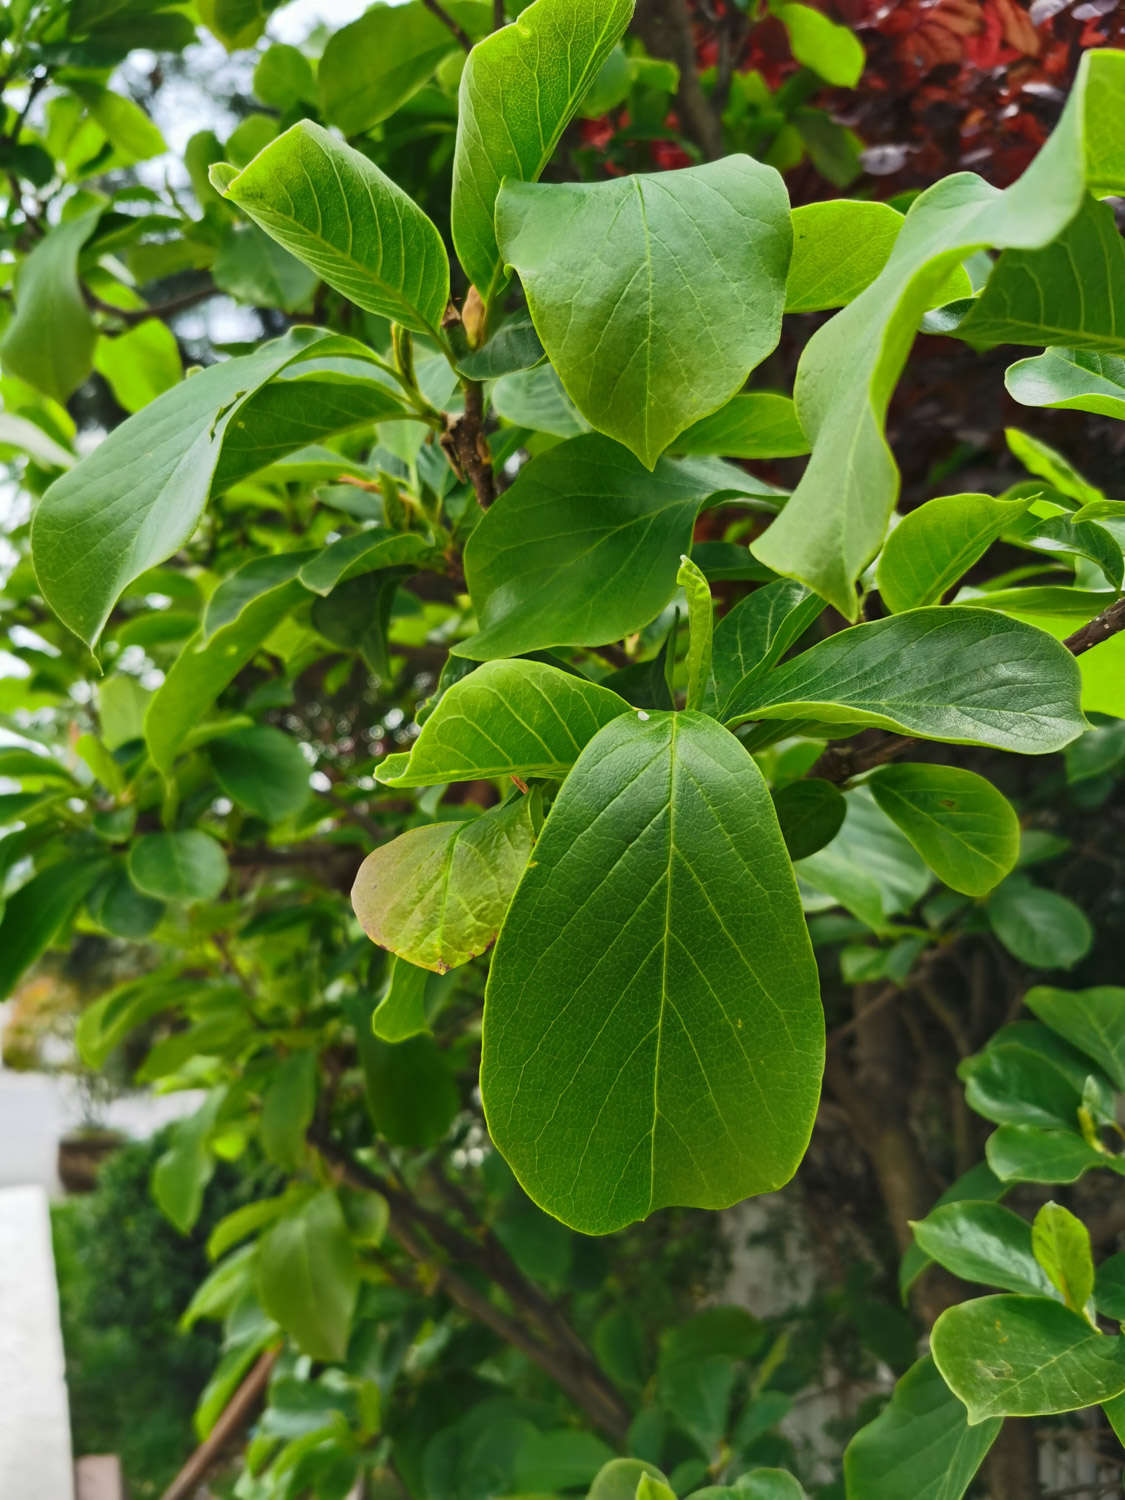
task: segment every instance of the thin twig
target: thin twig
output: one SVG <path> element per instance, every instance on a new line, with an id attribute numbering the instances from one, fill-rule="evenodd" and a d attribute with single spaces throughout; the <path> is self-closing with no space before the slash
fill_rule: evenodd
<path id="1" fill-rule="evenodd" d="M 161 1496 L 161 1500 L 188 1500 L 213 1466 L 224 1448 L 250 1419 L 264 1391 L 281 1350 L 280 1345 L 264 1351 L 241 1383 L 205 1440 L 195 1451 Z"/>
<path id="2" fill-rule="evenodd" d="M 457 42 L 467 53 L 471 51 L 473 46 L 472 40 L 459 24 L 442 6 L 437 0 L 422 0 L 425 6 L 442 24 L 446 26 Z"/>
<path id="3" fill-rule="evenodd" d="M 220 293 L 220 287 L 208 285 L 185 293 L 161 303 L 147 305 L 141 308 L 123 309 L 102 299 L 87 288 L 83 288 L 85 300 L 92 309 L 113 317 L 131 327 L 151 318 L 165 319 L 190 308 Z"/>

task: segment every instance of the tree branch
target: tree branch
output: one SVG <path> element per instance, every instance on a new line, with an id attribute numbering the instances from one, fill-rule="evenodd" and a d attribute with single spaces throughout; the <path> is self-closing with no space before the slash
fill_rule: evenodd
<path id="1" fill-rule="evenodd" d="M 459 45 L 468 53 L 472 50 L 473 44 L 471 39 L 461 26 L 443 7 L 437 0 L 421 0 L 425 6 L 450 32 Z"/>
<path id="2" fill-rule="evenodd" d="M 161 1496 L 161 1500 L 188 1500 L 214 1464 L 230 1439 L 249 1421 L 264 1391 L 281 1350 L 279 1345 L 265 1351 L 258 1359 L 237 1389 L 204 1442 L 198 1447 Z"/>
<path id="3" fill-rule="evenodd" d="M 446 453 L 459 477 L 469 479 L 481 508 L 488 509 L 496 498 L 496 485 L 491 455 L 484 431 L 483 400 L 483 387 L 478 381 L 464 380 L 463 384 L 465 403 L 464 415 L 452 419 L 447 416 L 447 426 L 442 442 Z"/>
<path id="4" fill-rule="evenodd" d="M 194 306 L 220 293 L 220 289 L 211 283 L 165 301 L 140 308 L 126 309 L 115 306 L 83 287 L 84 299 L 92 309 L 113 317 L 130 327 L 134 326 L 150 318 L 164 319 Z"/>
<path id="5" fill-rule="evenodd" d="M 1072 654 L 1077 656 L 1100 644 L 1113 635 L 1125 629 L 1125 598 L 1124 596 L 1077 631 L 1066 638 L 1063 643 Z"/>
<path id="6" fill-rule="evenodd" d="M 677 110 L 685 130 L 707 159 L 714 160 L 724 155 L 724 143 L 721 119 L 702 89 L 697 72 L 694 38 L 692 34 L 691 18 L 684 0 L 639 0 L 633 26 L 651 56 L 672 61 L 679 70 L 679 83 L 676 98 Z"/>

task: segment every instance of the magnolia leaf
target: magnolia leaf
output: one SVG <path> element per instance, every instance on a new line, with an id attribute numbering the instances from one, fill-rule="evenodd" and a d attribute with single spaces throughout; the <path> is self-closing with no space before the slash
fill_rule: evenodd
<path id="1" fill-rule="evenodd" d="M 966 1405 L 970 1426 L 997 1416 L 1034 1416 L 1079 1410 L 1125 1392 L 1125 1337 L 1100 1334 L 1081 1316 L 1053 1299 L 1003 1295 L 982 1298 L 947 1309 L 936 1321 L 931 1336 L 932 1357 L 949 1387 Z"/>
<path id="2" fill-rule="evenodd" d="M 868 781 L 877 804 L 896 824 L 939 878 L 953 889 L 976 897 L 987 893 L 1013 869 L 1019 854 L 1020 830 L 1018 816 L 1009 801 L 985 778 L 957 767 L 899 763 L 878 768 Z"/>
<path id="3" fill-rule="evenodd" d="M 486 660 L 562 645 L 595 645 L 618 639 L 650 622 L 673 597 L 680 557 L 689 551 L 694 521 L 705 498 L 732 487 L 729 467 L 715 460 L 659 460 L 651 474 L 619 444 L 591 433 L 571 439 L 532 460 L 480 520 L 465 547 L 465 571 L 480 626 L 480 633 L 454 647 L 455 654 Z"/>
<path id="4" fill-rule="evenodd" d="M 705 576 L 694 562 L 685 554 L 682 558 L 676 581 L 684 590 L 687 602 L 689 639 L 687 662 L 688 677 L 685 706 L 690 710 L 702 707 L 707 686 L 711 678 L 712 645 L 714 626 L 714 610 L 710 587 Z"/>
<path id="5" fill-rule="evenodd" d="M 409 754 L 390 755 L 374 773 L 381 783 L 394 787 L 423 786 L 509 775 L 562 780 L 591 736 L 627 709 L 625 700 L 606 688 L 538 661 L 515 660 L 487 662 L 447 690 L 426 720 Z"/>
<path id="6" fill-rule="evenodd" d="M 261 1239 L 258 1262 L 258 1292 L 265 1311 L 294 1339 L 302 1352 L 316 1359 L 338 1362 L 344 1359 L 360 1281 L 350 1236 L 336 1193 L 326 1189 L 307 1201 L 296 1213 L 280 1219 Z"/>
<path id="7" fill-rule="evenodd" d="M 791 242 L 787 195 L 777 172 L 739 154 L 699 167 L 591 184 L 506 182 L 497 202 L 496 227 L 504 259 L 518 270 L 537 332 L 569 396 L 590 424 L 630 448 L 648 469 L 685 428 L 718 409 L 740 390 L 751 370 L 778 344 Z"/>
<path id="8" fill-rule="evenodd" d="M 209 835 L 195 828 L 180 832 L 147 834 L 132 844 L 129 855 L 129 875 L 138 889 L 163 901 L 186 903 L 215 900 L 221 893 L 229 876 L 227 861 L 221 845 Z"/>
<path id="9" fill-rule="evenodd" d="M 933 1209 L 943 1208 L 947 1205 L 965 1202 L 994 1202 L 1004 1195 L 1007 1187 L 993 1172 L 986 1162 L 981 1162 L 960 1177 L 937 1200 Z M 913 1283 L 931 1262 L 916 1241 L 903 1254 L 899 1272 L 899 1290 L 904 1302 Z"/>
<path id="10" fill-rule="evenodd" d="M 790 859 L 796 861 L 808 857 L 832 842 L 844 823 L 848 804 L 842 793 L 832 783 L 816 778 L 805 778 L 794 782 L 774 793 L 775 810 Z"/>
<path id="11" fill-rule="evenodd" d="M 314 1051 L 306 1050 L 293 1053 L 279 1061 L 263 1094 L 259 1133 L 262 1149 L 269 1160 L 289 1171 L 296 1171 L 305 1157 L 305 1133 L 313 1118 L 317 1095 L 317 1058 Z"/>
<path id="12" fill-rule="evenodd" d="M 364 573 L 415 562 L 433 549 L 432 543 L 417 533 L 393 531 L 382 527 L 375 527 L 332 542 L 302 566 L 299 577 L 305 587 L 320 595 L 328 595 L 340 583 Z"/>
<path id="13" fill-rule="evenodd" d="M 441 973 L 465 963 L 488 948 L 495 939 L 528 860 L 534 838 L 530 798 L 522 797 L 466 821 L 436 823 L 408 830 L 370 854 L 362 864 L 351 892 L 353 908 L 368 938 L 410 963 Z"/>
<path id="14" fill-rule="evenodd" d="M 1094 940 L 1093 930 L 1085 914 L 1075 903 L 1059 893 L 1036 885 L 1023 875 L 1014 875 L 1005 880 L 991 895 L 986 910 L 991 930 L 1012 955 L 1036 969 L 1071 969 L 1089 952 Z"/>
<path id="15" fill-rule="evenodd" d="M 157 318 L 147 318 L 118 336 L 99 338 L 94 351 L 93 364 L 108 383 L 118 404 L 127 412 L 136 412 L 177 384 L 184 377 L 177 339 L 168 326 Z"/>
<path id="16" fill-rule="evenodd" d="M 94 451 L 51 485 L 38 505 L 32 523 L 32 550 L 38 580 L 47 601 L 67 626 L 92 647 L 123 590 L 143 572 L 170 556 L 193 532 L 209 495 L 227 430 L 259 387 L 293 362 L 323 351 L 363 351 L 358 344 L 318 330 L 296 329 L 249 354 L 208 367 L 172 389 L 114 429 Z M 305 433 L 289 433 L 287 447 L 299 447 Z"/>
<path id="17" fill-rule="evenodd" d="M 378 1039 L 393 1043 L 404 1041 L 416 1035 L 428 1034 L 430 1030 L 425 1011 L 426 970 L 399 958 L 393 956 L 388 964 L 387 977 L 372 1016 L 372 1032 Z"/>
<path id="18" fill-rule="evenodd" d="M 1078 703 L 1080 680 L 1076 659 L 1044 632 L 986 611 L 949 606 L 920 609 L 839 632 L 765 674 L 753 674 L 734 689 L 723 712 L 732 724 L 751 719 L 811 719 L 829 724 L 865 724 L 945 742 L 984 744 L 1029 755 L 1060 750 L 1086 728 Z"/>
<path id="19" fill-rule="evenodd" d="M 97 227 L 104 209 L 100 206 L 52 228 L 24 258 L 16 282 L 16 310 L 0 344 L 0 359 L 6 372 L 17 376 L 63 404 L 90 373 L 96 338 L 93 317 L 85 301 L 78 275 L 78 256 Z"/>
<path id="20" fill-rule="evenodd" d="M 317 73 L 323 117 L 349 136 L 361 133 L 395 113 L 428 81 L 439 64 L 458 49 L 446 22 L 436 16 L 419 0 L 404 4 L 374 4 L 356 20 L 332 33 L 321 57 Z M 491 24 L 491 7 L 477 0 L 447 0 L 442 9 L 473 39 L 487 34 Z"/>
<path id="21" fill-rule="evenodd" d="M 276 137 L 241 171 L 222 164 L 211 169 L 212 183 L 282 246 L 353 303 L 367 311 L 384 315 L 415 331 L 435 335 L 449 298 L 449 264 L 440 234 L 427 215 L 368 158 L 306 119 Z"/>
<path id="22" fill-rule="evenodd" d="M 1083 1313 L 1094 1289 L 1095 1275 L 1089 1233 L 1084 1224 L 1064 1207 L 1049 1201 L 1037 1212 L 1031 1228 L 1031 1244 L 1036 1260 L 1052 1284 L 1061 1294 L 1067 1306 L 1077 1313 Z"/>
<path id="23" fill-rule="evenodd" d="M 962 1279 L 1025 1294 L 1053 1296 L 1052 1284 L 1033 1252 L 1032 1228 L 1025 1219 L 997 1203 L 964 1201 L 935 1207 L 925 1219 L 912 1223 L 915 1239 L 922 1252 Z"/>
<path id="24" fill-rule="evenodd" d="M 551 810 L 496 947 L 486 995 L 481 1084 L 490 1133 L 532 1200 L 583 1233 L 607 1233 L 669 1204 L 722 1207 L 787 1182 L 804 1152 L 816 1107 L 824 1051 L 815 968 L 789 865 L 767 790 L 752 759 L 733 737 L 700 713 L 642 712 L 623 716 L 600 731 L 583 751 Z M 716 838 L 727 851 L 720 866 L 715 859 Z"/>
<path id="25" fill-rule="evenodd" d="M 506 279 L 494 225 L 495 204 L 503 182 L 534 182 L 548 163 L 563 132 L 633 16 L 633 0 L 536 0 L 513 22 L 474 46 L 461 77 L 453 173 L 452 234 L 457 256 L 488 309 Z"/>
<path id="26" fill-rule="evenodd" d="M 964 1405 L 952 1394 L 931 1358 L 927 1357 L 915 1363 L 897 1383 L 890 1401 L 877 1418 L 858 1431 L 844 1452 L 844 1471 L 847 1500 L 901 1500 L 906 1492 L 916 1500 L 961 1500 L 1000 1431 L 1002 1420 L 996 1416 L 970 1427 Z"/>
<path id="27" fill-rule="evenodd" d="M 311 795 L 309 781 L 310 768 L 298 742 L 272 726 L 260 725 L 217 736 L 208 742 L 207 753 L 220 785 L 234 803 L 268 822 L 277 822 L 300 811 Z"/>
<path id="28" fill-rule="evenodd" d="M 677 453 L 713 455 L 743 459 L 771 458 L 803 455 L 808 452 L 808 443 L 801 428 L 792 399 L 784 395 L 754 392 L 737 395 L 709 416 L 703 418 L 681 432 L 673 446 Z"/>
<path id="29" fill-rule="evenodd" d="M 805 581 L 851 620 L 858 614 L 855 582 L 881 544 L 898 493 L 899 475 L 882 430 L 887 406 L 921 318 L 950 271 L 969 254 L 982 247 L 1033 249 L 1050 244 L 1077 214 L 1088 190 L 1100 195 L 1125 188 L 1125 148 L 1097 123 L 1125 110 L 1125 54 L 1101 50 L 1083 55 L 1067 105 L 1050 141 L 1015 185 L 1001 192 L 979 179 L 959 174 L 937 183 L 914 200 L 886 266 L 864 292 L 812 336 L 800 360 L 795 389 L 798 414 L 813 447 L 801 481 L 779 516 L 751 548 L 774 571 Z"/>
<path id="30" fill-rule="evenodd" d="M 41 870 L 0 903 L 0 997 L 10 998 L 20 978 L 52 943 L 108 866 L 104 859 L 76 858 Z"/>
<path id="31" fill-rule="evenodd" d="M 152 1194 L 162 1211 L 182 1234 L 187 1235 L 197 1222 L 202 1208 L 204 1192 L 215 1170 L 215 1159 L 207 1147 L 226 1096 L 225 1088 L 211 1090 L 202 1106 L 192 1115 L 175 1123 L 170 1146 L 158 1159 L 153 1169 L 151 1181 Z"/>
<path id="32" fill-rule="evenodd" d="M 854 88 L 863 70 L 865 59 L 863 47 L 851 29 L 835 22 L 818 10 L 791 0 L 774 7 L 774 12 L 786 28 L 794 59 L 815 72 L 828 83 L 838 87 Z"/>
<path id="33" fill-rule="evenodd" d="M 1125 989 L 1107 986 L 1075 992 L 1037 986 L 1026 993 L 1024 1003 L 1042 1022 L 1096 1062 L 1120 1091 L 1125 1092 Z"/>
<path id="34" fill-rule="evenodd" d="M 1098 354 L 1125 355 L 1125 329 L 1118 329 L 1117 311 L 1125 302 L 1125 248 L 1111 208 L 1087 197 L 1080 211 L 1055 242 L 1039 250 L 1009 249 L 1000 257 L 982 293 L 950 331 L 980 349 L 1002 344 L 1064 345 L 1072 349 L 1089 349 Z"/>
<path id="35" fill-rule="evenodd" d="M 1004 1124 L 992 1134 L 985 1146 L 989 1167 L 1005 1182 L 1071 1183 L 1075 1181 L 1091 1168 L 1104 1167 L 1125 1174 L 1125 1160 L 1090 1146 L 1076 1130 L 1044 1129 L 1028 1124 Z"/>
<path id="36" fill-rule="evenodd" d="M 1030 496 L 1006 501 L 982 494 L 957 494 L 930 500 L 903 518 L 888 537 L 877 567 L 877 586 L 887 608 L 894 613 L 938 603 L 945 592 L 956 583 L 1006 529 L 1020 519 L 1030 503 Z"/>
<path id="37" fill-rule="evenodd" d="M 1005 384 L 1012 398 L 1025 406 L 1072 409 L 1125 420 L 1125 358 L 1116 355 L 1058 347 L 1046 349 L 1043 354 L 1016 362 L 1006 371 Z"/>
<path id="38" fill-rule="evenodd" d="M 798 583 L 783 578 L 756 589 L 726 614 L 715 628 L 712 657 L 712 687 L 706 706 L 720 710 L 736 687 L 773 666 L 823 612 L 825 602 Z"/>

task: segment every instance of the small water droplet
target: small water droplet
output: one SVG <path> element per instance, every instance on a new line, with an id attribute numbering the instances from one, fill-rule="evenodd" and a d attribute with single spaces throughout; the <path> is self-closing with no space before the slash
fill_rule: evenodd
<path id="1" fill-rule="evenodd" d="M 649 714 L 642 710 L 637 710 L 637 716 L 640 721 L 645 722 L 649 720 Z"/>

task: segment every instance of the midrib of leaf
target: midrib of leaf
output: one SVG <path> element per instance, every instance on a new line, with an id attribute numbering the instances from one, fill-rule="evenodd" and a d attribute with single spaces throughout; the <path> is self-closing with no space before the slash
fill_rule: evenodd
<path id="1" fill-rule="evenodd" d="M 675 830 L 676 778 L 675 757 L 679 720 L 673 716 L 668 748 L 669 779 L 668 790 L 668 855 L 665 873 L 666 892 L 662 959 L 660 1004 L 657 1021 L 656 1050 L 653 1071 L 653 1117 L 650 1135 L 650 1191 L 648 1212 L 652 1212 L 655 1200 L 656 1162 L 656 1133 L 659 1116 L 659 1089 L 665 1006 L 669 1003 L 668 988 L 668 962 L 671 934 L 672 912 L 672 872 L 675 855 Z"/>

